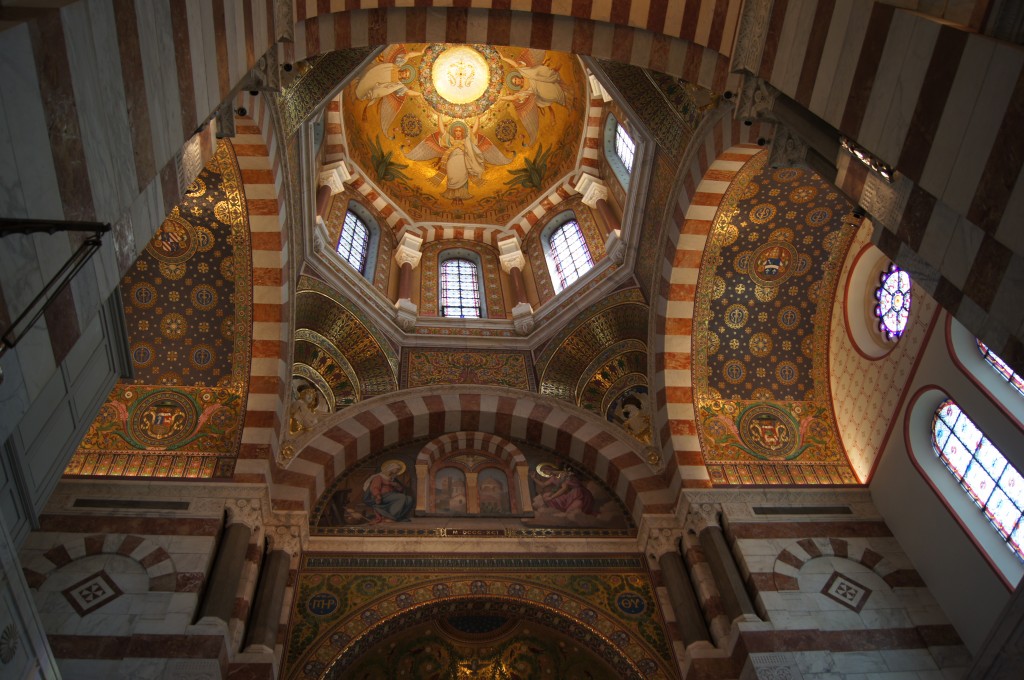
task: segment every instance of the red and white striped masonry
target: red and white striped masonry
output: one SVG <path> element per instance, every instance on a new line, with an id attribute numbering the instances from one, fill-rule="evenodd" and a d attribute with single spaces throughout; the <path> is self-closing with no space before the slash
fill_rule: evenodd
<path id="1" fill-rule="evenodd" d="M 655 322 L 651 340 L 655 364 L 652 386 L 655 396 L 655 426 L 663 458 L 676 463 L 671 469 L 673 492 L 678 493 L 682 487 L 710 486 L 710 480 L 701 455 L 695 419 L 691 364 L 693 309 L 698 273 L 708 234 L 727 189 L 742 166 L 762 149 L 750 142 L 763 132 L 760 125 L 746 126 L 731 118 L 731 109 L 715 113 L 720 118 L 707 128 L 703 144 L 699 142 L 687 168 L 681 169 L 681 181 L 671 224 L 666 226 L 659 292 L 655 304 Z"/>
<path id="2" fill-rule="evenodd" d="M 385 3 L 374 0 L 301 0 L 296 3 L 295 41 L 285 45 L 285 58 L 291 62 L 336 49 L 405 42 L 480 43 L 521 46 L 581 54 L 615 60 L 676 75 L 716 91 L 723 91 L 731 79 L 728 70 L 742 0 L 577 0 L 553 3 L 549 0 L 474 0 L 473 7 L 451 7 L 452 0 L 395 0 Z"/>
<path id="3" fill-rule="evenodd" d="M 519 449 L 512 443 L 496 435 L 482 432 L 456 432 L 443 435 L 433 440 L 423 447 L 417 456 L 416 462 L 430 465 L 448 454 L 456 451 L 473 450 L 481 451 L 493 454 L 510 465 L 521 463 L 526 464 L 526 459 Z"/>
<path id="4" fill-rule="evenodd" d="M 639 455 L 635 439 L 607 427 L 607 423 L 593 414 L 563 402 L 530 393 L 493 387 L 437 386 L 384 395 L 359 403 L 332 417 L 286 469 L 274 468 L 271 492 L 276 510 L 302 510 L 310 508 L 335 476 L 374 453 L 408 440 L 463 432 L 488 433 L 507 440 L 520 439 L 535 442 L 568 457 L 606 483 L 622 500 L 637 521 L 643 513 L 671 513 L 674 501 L 663 481 Z"/>
<path id="5" fill-rule="evenodd" d="M 249 212 L 253 265 L 253 333 L 250 381 L 240 459 L 262 457 L 262 452 L 278 447 L 285 417 L 284 406 L 290 377 L 289 330 L 291 324 L 288 239 L 284 231 L 287 221 L 287 208 L 280 169 L 282 148 L 278 142 L 270 117 L 261 97 L 244 94 L 241 102 L 250 111 L 250 118 L 237 118 L 233 144 L 242 174 L 246 202 Z"/>

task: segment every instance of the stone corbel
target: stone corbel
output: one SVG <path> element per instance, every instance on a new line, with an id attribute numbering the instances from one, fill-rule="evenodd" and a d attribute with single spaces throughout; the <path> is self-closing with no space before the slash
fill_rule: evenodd
<path id="1" fill-rule="evenodd" d="M 403 331 L 412 332 L 415 328 L 418 316 L 418 310 L 417 305 L 410 300 L 405 298 L 400 298 L 395 304 L 395 314 L 396 322 Z"/>
<path id="2" fill-rule="evenodd" d="M 281 550 L 293 557 L 297 556 L 301 550 L 302 540 L 301 529 L 295 526 L 279 525 L 278 526 L 268 527 L 267 536 L 271 550 Z"/>
<path id="3" fill-rule="evenodd" d="M 220 106 L 217 110 L 215 115 L 216 121 L 216 136 L 218 139 L 225 138 L 232 138 L 236 135 L 234 118 L 235 114 L 232 102 L 228 101 Z"/>
<path id="4" fill-rule="evenodd" d="M 684 525 L 685 531 L 698 535 L 704 530 L 710 527 L 721 527 L 719 519 L 721 511 L 721 506 L 716 503 L 703 503 L 699 504 L 691 504 Z"/>
<path id="5" fill-rule="evenodd" d="M 344 185 L 352 181 L 355 177 L 349 169 L 343 160 L 338 163 L 322 168 L 319 178 L 320 184 L 328 186 L 331 190 L 332 195 L 338 194 L 344 190 Z"/>
<path id="6" fill-rule="evenodd" d="M 254 89 L 262 91 L 281 92 L 281 82 L 277 48 L 275 44 L 259 58 L 251 71 L 252 85 L 249 89 Z"/>
<path id="7" fill-rule="evenodd" d="M 626 245 L 621 236 L 621 230 L 615 229 L 608 233 L 605 244 L 605 250 L 609 258 L 617 264 L 621 265 L 625 261 Z"/>
<path id="8" fill-rule="evenodd" d="M 612 97 L 596 77 L 593 73 L 588 73 L 588 79 L 591 87 L 592 97 L 598 96 L 605 102 L 611 101 Z"/>
<path id="9" fill-rule="evenodd" d="M 422 256 L 420 249 L 424 240 L 409 233 L 405 233 L 402 237 L 398 245 L 395 250 L 394 258 L 399 267 L 407 263 L 413 268 L 417 267 Z"/>
<path id="10" fill-rule="evenodd" d="M 769 148 L 769 154 L 768 165 L 773 168 L 800 166 L 805 164 L 808 147 L 804 140 L 787 127 L 780 124 L 776 126 L 774 136 Z"/>
<path id="11" fill-rule="evenodd" d="M 771 115 L 778 93 L 776 89 L 763 80 L 751 75 L 745 75 L 743 81 L 737 102 L 735 118 L 741 120 L 773 119 Z"/>
<path id="12" fill-rule="evenodd" d="M 317 216 L 314 226 L 313 235 L 313 246 L 314 252 L 319 253 L 323 252 L 327 247 L 327 243 L 329 238 L 329 234 L 325 223 L 322 216 Z"/>
<path id="13" fill-rule="evenodd" d="M 526 337 L 531 334 L 535 327 L 535 319 L 532 306 L 527 301 L 516 305 L 512 310 L 514 327 L 518 335 Z"/>
<path id="14" fill-rule="evenodd" d="M 582 202 L 589 207 L 596 210 L 598 201 L 603 199 L 607 200 L 608 194 L 608 190 L 600 178 L 590 174 L 583 174 L 577 182 L 574 188 L 578 192 L 583 195 Z"/>

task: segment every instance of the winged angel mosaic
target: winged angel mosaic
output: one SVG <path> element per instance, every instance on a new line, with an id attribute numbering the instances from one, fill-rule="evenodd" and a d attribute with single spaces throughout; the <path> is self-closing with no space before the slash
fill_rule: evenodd
<path id="1" fill-rule="evenodd" d="M 573 107 L 576 102 L 585 103 L 585 80 L 579 61 L 570 55 L 533 49 L 497 48 L 486 45 L 429 44 L 425 45 L 395 45 L 385 49 L 345 92 L 344 121 L 349 156 L 414 219 L 442 219 L 504 223 L 575 167 L 586 112 Z"/>

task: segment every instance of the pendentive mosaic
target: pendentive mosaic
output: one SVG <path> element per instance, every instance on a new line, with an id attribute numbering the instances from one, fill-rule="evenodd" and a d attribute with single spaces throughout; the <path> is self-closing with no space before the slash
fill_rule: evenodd
<path id="1" fill-rule="evenodd" d="M 844 219 L 851 208 L 833 187 L 803 168 L 765 168 L 766 154 L 759 155 L 743 169 L 724 199 L 705 249 L 695 305 L 694 366 L 698 423 L 704 456 L 713 484 L 857 484 L 834 423 L 828 374 L 828 338 L 836 281 L 855 229 Z"/>
<path id="2" fill-rule="evenodd" d="M 491 614 L 505 619 L 535 621 L 568 635 L 610 665 L 621 678 L 675 678 L 664 622 L 643 558 L 633 555 L 534 557 L 468 556 L 444 558 L 410 555 L 342 555 L 306 553 L 300 564 L 286 645 L 284 678 L 347 678 L 346 670 L 366 651 L 412 625 L 486 609 Z"/>
<path id="3" fill-rule="evenodd" d="M 249 227 L 241 174 L 230 143 L 222 141 L 211 159 L 121 282 L 135 378 L 120 382 L 111 393 L 70 462 L 66 475 L 198 478 L 231 477 L 241 434 L 249 372 L 252 319 L 252 274 Z"/>

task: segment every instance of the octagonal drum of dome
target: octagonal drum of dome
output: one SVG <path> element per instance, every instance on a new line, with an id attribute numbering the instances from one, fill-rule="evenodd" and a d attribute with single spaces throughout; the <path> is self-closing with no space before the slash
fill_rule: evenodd
<path id="1" fill-rule="evenodd" d="M 343 123 L 348 157 L 362 170 L 363 174 L 414 222 L 464 222 L 504 226 L 577 168 L 587 115 L 586 79 L 578 58 L 569 54 L 531 49 L 449 44 L 407 44 L 389 46 L 342 92 Z"/>

